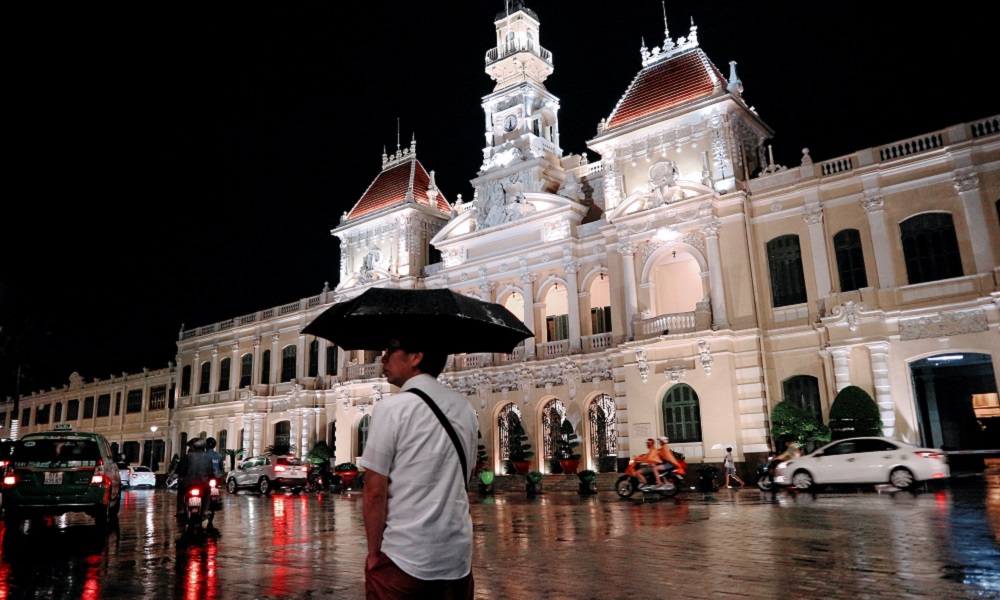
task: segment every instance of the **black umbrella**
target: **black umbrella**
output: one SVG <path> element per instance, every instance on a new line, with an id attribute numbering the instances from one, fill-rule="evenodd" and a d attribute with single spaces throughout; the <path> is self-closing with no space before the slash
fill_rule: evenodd
<path id="1" fill-rule="evenodd" d="M 451 354 L 478 352 L 511 353 L 519 342 L 534 335 L 517 317 L 502 305 L 462 295 L 447 289 L 416 290 L 404 289 L 371 288 L 353 299 L 335 304 L 323 312 L 303 329 L 304 333 L 324 338 L 345 349 L 359 349 L 380 350 L 385 348 L 391 340 L 416 340 L 427 348 L 441 350 Z"/>

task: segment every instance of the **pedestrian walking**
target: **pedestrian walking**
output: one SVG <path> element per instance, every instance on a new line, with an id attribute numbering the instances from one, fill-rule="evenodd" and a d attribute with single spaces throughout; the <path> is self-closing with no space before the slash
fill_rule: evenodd
<path id="1" fill-rule="evenodd" d="M 740 485 L 740 487 L 744 487 L 744 482 L 736 474 L 734 457 L 732 456 L 732 447 L 727 447 L 724 459 L 725 477 L 725 483 L 726 487 L 731 489 L 733 485 L 730 485 L 730 478 L 735 479 Z"/>
<path id="2" fill-rule="evenodd" d="M 474 585 L 472 572 L 473 530 L 467 493 L 468 465 L 474 464 L 478 433 L 478 419 L 464 396 L 442 385 L 437 379 L 447 362 L 447 353 L 428 349 L 426 340 L 391 340 L 381 359 L 383 376 L 400 390 L 374 405 L 364 453 L 357 462 L 366 469 L 363 493 L 363 511 L 368 549 L 365 571 L 367 599 L 421 599 L 426 598 L 473 599 Z"/>

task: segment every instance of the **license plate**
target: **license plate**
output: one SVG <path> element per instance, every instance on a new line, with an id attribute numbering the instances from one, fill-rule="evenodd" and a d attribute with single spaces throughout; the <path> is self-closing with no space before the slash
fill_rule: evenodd
<path id="1" fill-rule="evenodd" d="M 201 499 L 198 497 L 190 497 L 188 500 L 188 506 L 193 507 L 200 507 L 201 503 Z"/>
<path id="2" fill-rule="evenodd" d="M 220 492 L 217 488 L 213 488 L 211 492 L 211 498 L 214 500 L 218 500 L 220 497 Z"/>
<path id="3" fill-rule="evenodd" d="M 48 485 L 49 484 L 62 484 L 63 476 L 63 472 L 59 471 L 60 472 L 44 472 L 44 484 Z"/>

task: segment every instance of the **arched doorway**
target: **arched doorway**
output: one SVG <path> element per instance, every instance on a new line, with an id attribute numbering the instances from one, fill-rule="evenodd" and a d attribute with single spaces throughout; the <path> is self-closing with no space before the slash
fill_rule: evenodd
<path id="1" fill-rule="evenodd" d="M 919 420 L 920 440 L 922 445 L 947 450 L 977 450 L 1000 449 L 1000 412 L 994 366 L 990 355 L 980 353 L 952 352 L 929 357 L 911 363 L 910 367 Z"/>
<path id="2" fill-rule="evenodd" d="M 615 403 L 610 395 L 602 393 L 595 397 L 591 402 L 588 409 L 589 425 L 589 456 L 593 463 L 591 467 L 600 472 L 612 472 L 617 471 L 617 429 Z"/>

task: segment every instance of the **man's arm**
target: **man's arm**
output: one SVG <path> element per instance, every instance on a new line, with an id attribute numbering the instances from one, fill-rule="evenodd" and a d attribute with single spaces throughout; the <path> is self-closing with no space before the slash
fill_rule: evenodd
<path id="1" fill-rule="evenodd" d="M 371 567 L 380 551 L 382 542 L 382 534 L 384 530 L 387 517 L 387 499 L 388 477 L 366 468 L 363 490 L 363 512 L 364 524 L 367 538 L 368 554 L 367 561 Z"/>

